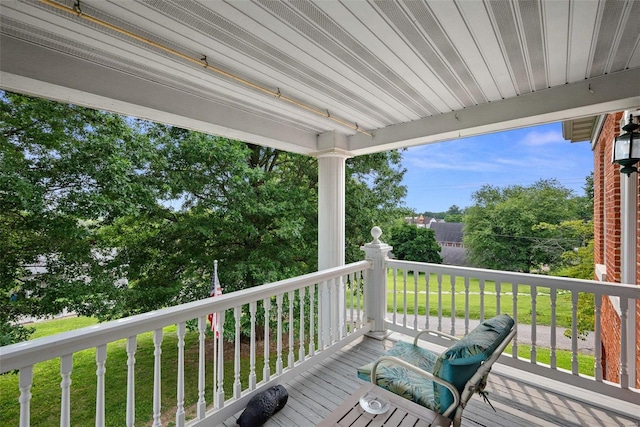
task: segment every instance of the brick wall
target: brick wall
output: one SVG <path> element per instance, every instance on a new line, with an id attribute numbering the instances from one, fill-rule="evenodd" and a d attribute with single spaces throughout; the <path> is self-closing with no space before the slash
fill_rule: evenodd
<path id="1" fill-rule="evenodd" d="M 594 260 L 595 264 L 604 264 L 605 258 L 605 223 L 604 203 L 605 185 L 604 181 L 605 173 L 605 157 L 604 144 L 599 141 L 593 149 L 594 155 Z"/>
<path id="2" fill-rule="evenodd" d="M 615 310 L 608 297 L 604 295 L 603 299 L 601 320 L 602 336 L 603 377 L 607 380 L 619 383 L 620 379 L 619 375 L 620 369 L 620 332 L 621 330 L 620 319 Z"/>
<path id="3" fill-rule="evenodd" d="M 618 282 L 620 277 L 621 254 L 620 249 L 621 242 L 620 225 L 620 179 L 619 166 L 611 163 L 611 155 L 614 136 L 619 135 L 619 122 L 621 114 L 609 114 L 606 119 L 594 150 L 595 163 L 594 170 L 594 223 L 598 225 L 594 229 L 594 262 L 606 265 L 607 281 Z M 609 299 L 606 295 L 603 299 L 601 319 L 602 341 L 602 362 L 604 379 L 615 382 L 619 382 L 620 356 L 619 346 L 620 338 L 620 319 Z"/>
<path id="4" fill-rule="evenodd" d="M 608 282 L 620 282 L 621 250 L 621 208 L 620 189 L 621 177 L 619 165 L 611 163 L 611 155 L 614 137 L 620 133 L 619 123 L 623 113 L 608 114 L 596 146 L 601 150 L 600 167 L 602 171 L 602 196 L 604 200 L 604 216 L 603 231 L 604 255 Z"/>
<path id="5" fill-rule="evenodd" d="M 621 274 L 621 181 L 620 166 L 611 162 L 611 155 L 614 137 L 621 133 L 620 124 L 622 113 L 615 113 L 607 116 L 598 140 L 594 148 L 594 263 L 606 265 L 607 281 L 620 282 Z M 608 297 L 603 297 L 601 321 L 602 335 L 603 373 L 605 379 L 615 382 L 619 382 L 620 336 L 620 319 Z M 640 387 L 640 327 L 636 327 L 636 343 L 629 343 L 636 346 L 636 387 Z M 637 301 L 636 312 L 636 324 L 640 326 L 640 301 Z M 637 278 L 640 279 L 640 259 L 636 255 L 636 266 Z M 640 212 L 640 178 L 637 186 L 638 192 L 638 201 L 637 212 Z M 640 240 L 636 239 L 637 254 L 640 255 Z M 640 228 L 640 215 L 639 213 L 637 228 Z"/>

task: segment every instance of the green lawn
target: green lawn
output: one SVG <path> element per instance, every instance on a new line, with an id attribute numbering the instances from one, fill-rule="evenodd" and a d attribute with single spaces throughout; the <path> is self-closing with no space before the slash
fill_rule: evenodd
<path id="1" fill-rule="evenodd" d="M 31 425 L 58 425 L 60 415 L 60 363 L 57 359 L 39 363 L 34 366 L 31 407 Z M 95 349 L 74 353 L 71 392 L 72 409 L 71 424 L 81 426 L 94 424 L 96 392 L 96 378 Z M 108 345 L 105 380 L 106 426 L 125 426 L 127 369 L 126 340 L 121 340 Z M 136 357 L 136 425 L 145 426 L 151 421 L 153 410 L 153 366 L 154 362 L 152 332 L 138 335 Z M 162 349 L 162 412 L 170 422 L 175 417 L 177 394 L 177 343 L 176 326 L 165 328 Z M 198 332 L 187 332 L 185 339 L 185 376 L 188 380 L 185 385 L 185 408 L 194 413 L 198 395 Z M 0 376 L 0 404 L 2 425 L 18 425 L 19 415 L 19 403 L 18 374 L 10 373 Z M 96 323 L 96 319 L 80 318 L 67 318 L 33 324 L 36 329 L 34 338 L 75 329 Z M 212 336 L 208 335 L 206 345 L 208 349 L 206 369 L 207 384 L 205 390 L 205 399 L 210 404 L 213 396 L 212 375 Z M 234 371 L 233 360 L 225 363 L 225 390 L 227 397 L 231 396 Z M 249 357 L 242 360 L 242 384 L 246 387 L 249 368 Z M 264 360 L 261 355 L 256 357 L 256 369 L 257 381 L 261 381 Z M 275 372 L 275 356 L 270 359 L 271 372 Z"/>
<path id="2" fill-rule="evenodd" d="M 31 409 L 32 425 L 59 425 L 60 391 L 60 371 L 59 360 L 52 360 L 35 365 Z M 95 349 L 75 353 L 71 390 L 72 408 L 71 421 L 73 425 L 92 425 L 95 416 L 96 380 Z M 126 407 L 127 356 L 124 339 L 108 345 L 106 368 L 106 426 L 124 426 Z M 138 335 L 138 349 L 136 355 L 136 425 L 148 425 L 152 418 L 153 392 L 153 351 L 152 332 Z M 176 401 L 177 336 L 175 326 L 166 328 L 162 348 L 162 411 L 168 423 L 174 418 Z M 198 333 L 192 330 L 185 338 L 185 373 L 187 380 L 185 386 L 185 406 L 192 414 L 197 401 Z M 3 425 L 17 425 L 19 414 L 18 374 L 0 375 L 0 417 Z M 95 318 L 68 318 L 36 323 L 32 339 L 96 324 Z M 547 289 L 539 288 L 537 299 L 537 324 L 550 325 L 550 299 Z M 518 321 L 525 324 L 531 321 L 529 286 L 518 286 Z M 571 308 L 570 294 L 558 294 L 557 301 L 558 326 L 570 328 Z M 469 280 L 469 311 L 472 318 L 479 318 L 480 286 L 478 280 Z M 495 282 L 485 282 L 484 294 L 485 317 L 493 316 L 497 306 Z M 455 308 L 457 316 L 465 316 L 464 278 L 457 278 L 455 284 Z M 206 401 L 212 403 L 212 373 L 211 336 L 207 336 Z M 451 316 L 451 285 L 449 276 L 442 276 L 442 300 L 444 316 Z M 501 312 L 513 313 L 512 285 L 501 284 Z M 429 280 L 430 314 L 436 316 L 438 304 L 438 284 L 436 275 L 431 275 Z M 420 274 L 417 282 L 418 314 L 425 315 L 426 283 L 424 274 Z M 407 274 L 407 314 L 414 314 L 415 286 L 412 274 Z M 593 356 L 579 355 L 580 373 L 593 376 Z M 233 379 L 233 361 L 225 362 L 225 393 L 230 397 Z M 398 313 L 404 312 L 404 289 L 401 275 L 397 280 L 396 304 Z M 571 369 L 571 352 L 557 351 L 557 366 L 566 369 Z M 393 277 L 390 270 L 388 280 L 388 311 L 393 309 Z M 549 364 L 549 349 L 537 348 L 538 362 Z M 242 360 L 242 385 L 246 386 L 249 366 L 248 356 Z M 263 358 L 259 355 L 256 359 L 257 382 L 262 379 Z M 529 358 L 530 347 L 519 344 L 519 357 Z M 271 371 L 275 372 L 275 355 L 270 359 Z"/>
<path id="3" fill-rule="evenodd" d="M 419 273 L 416 285 L 413 273 L 408 273 L 406 295 L 407 314 L 415 314 L 416 292 L 418 300 L 418 315 L 426 315 L 427 286 L 425 273 Z M 518 285 L 517 290 L 517 318 L 519 323 L 530 324 L 532 319 L 531 298 L 531 290 L 529 285 Z M 549 326 L 551 323 L 551 300 L 549 288 L 537 288 L 536 324 Z M 559 327 L 571 328 L 571 315 L 572 311 L 571 294 L 567 292 L 558 293 L 556 299 L 556 322 Z M 480 319 L 481 294 L 480 283 L 478 279 L 470 279 L 469 284 L 469 300 L 468 307 L 470 319 Z M 490 317 L 495 315 L 497 306 L 496 286 L 495 282 L 485 281 L 484 286 L 484 317 Z M 455 311 L 457 317 L 464 317 L 466 308 L 465 281 L 464 277 L 456 277 L 455 284 Z M 452 287 L 450 276 L 443 276 L 441 277 L 442 301 L 442 314 L 447 317 L 451 316 Z M 500 312 L 513 314 L 513 285 L 502 283 L 500 287 Z M 438 298 L 439 284 L 436 274 L 431 274 L 429 280 L 429 308 L 430 315 L 438 315 Z M 404 277 L 401 273 L 396 276 L 395 308 L 398 313 L 404 313 L 405 294 Z M 387 310 L 393 313 L 394 305 L 394 279 L 392 270 L 388 270 Z"/>

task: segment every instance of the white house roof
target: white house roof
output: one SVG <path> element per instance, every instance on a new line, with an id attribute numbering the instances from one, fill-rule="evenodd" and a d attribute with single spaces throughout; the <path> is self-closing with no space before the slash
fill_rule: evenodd
<path id="1" fill-rule="evenodd" d="M 305 154 L 340 149 L 355 155 L 554 121 L 579 118 L 640 105 L 640 0 L 540 0 L 312 1 L 96 0 L 0 0 L 0 88 L 132 115 Z"/>

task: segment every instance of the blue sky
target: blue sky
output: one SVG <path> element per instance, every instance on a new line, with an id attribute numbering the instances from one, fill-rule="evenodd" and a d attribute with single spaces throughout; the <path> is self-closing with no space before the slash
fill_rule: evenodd
<path id="1" fill-rule="evenodd" d="M 403 164 L 407 170 L 403 183 L 409 188 L 405 205 L 419 213 L 426 211 L 437 212 L 446 211 L 452 204 L 464 208 L 472 205 L 472 194 L 485 184 L 501 187 L 512 185 L 528 186 L 541 179 L 556 178 L 564 187 L 574 190 L 575 195 L 584 195 L 585 178 L 593 169 L 593 154 L 589 142 L 570 143 L 562 138 L 561 123 L 550 124 L 467 138 L 410 148 L 403 153 Z"/>

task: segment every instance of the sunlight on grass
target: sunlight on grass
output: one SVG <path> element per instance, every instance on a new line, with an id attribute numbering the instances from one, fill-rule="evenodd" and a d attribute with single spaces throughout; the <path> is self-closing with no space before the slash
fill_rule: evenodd
<path id="1" fill-rule="evenodd" d="M 30 336 L 30 340 L 68 331 L 79 329 L 85 327 L 94 325 L 98 323 L 97 319 L 89 317 L 64 317 L 66 318 L 56 319 L 30 324 L 31 327 L 35 327 L 34 333 Z"/>
<path id="2" fill-rule="evenodd" d="M 479 279 L 470 279 L 468 285 L 468 304 L 466 298 L 465 277 L 456 277 L 452 285 L 451 276 L 442 275 L 438 281 L 438 274 L 430 274 L 428 284 L 424 273 L 419 274 L 417 280 L 410 271 L 405 275 L 400 270 L 394 279 L 393 270 L 389 269 L 387 280 L 387 310 L 392 313 L 395 307 L 397 313 L 404 313 L 406 299 L 406 314 L 414 314 L 417 300 L 417 315 L 426 315 L 427 296 L 431 315 L 438 315 L 439 298 L 441 298 L 442 316 L 451 317 L 453 299 L 456 317 L 464 317 L 467 310 L 471 319 L 480 319 L 480 307 L 484 306 L 484 318 L 496 315 L 499 295 L 500 312 L 513 315 L 517 309 L 517 322 L 527 324 L 532 324 L 532 306 L 531 287 L 527 285 L 516 285 L 517 301 L 514 311 L 514 285 L 506 283 L 497 284 L 486 280 L 482 291 Z M 536 292 L 536 324 L 548 326 L 551 324 L 551 298 L 549 288 L 537 287 Z M 572 312 L 571 293 L 558 291 L 556 299 L 556 322 L 559 327 L 571 328 L 571 316 Z M 406 295 L 404 283 L 406 279 Z"/>
<path id="3" fill-rule="evenodd" d="M 578 370 L 580 374 L 592 377 L 595 375 L 594 358 L 592 355 L 582 354 L 578 353 Z M 566 370 L 571 371 L 572 363 L 572 352 L 564 350 L 556 350 L 556 361 L 557 367 Z M 549 365 L 550 363 L 550 349 L 546 348 L 536 347 L 536 359 L 538 363 Z M 518 344 L 518 357 L 525 359 L 530 360 L 531 356 L 531 346 Z M 508 344 L 505 354 L 512 354 L 512 344 Z"/>
<path id="4" fill-rule="evenodd" d="M 452 284 L 449 276 L 430 275 L 428 281 L 423 273 L 415 281 L 412 273 L 406 275 L 407 290 L 405 294 L 403 273 L 395 277 L 389 269 L 387 293 L 388 310 L 405 313 L 405 298 L 407 314 L 413 314 L 416 308 L 419 315 L 426 315 L 427 294 L 431 315 L 438 315 L 438 304 L 441 303 L 443 317 L 450 317 L 453 304 L 457 317 L 464 317 L 467 310 L 471 319 L 479 319 L 481 300 L 484 305 L 484 317 L 496 314 L 499 290 L 500 312 L 514 314 L 513 285 L 501 283 L 498 288 L 494 282 L 485 281 L 482 297 L 480 283 L 476 278 L 468 281 L 468 303 L 465 294 L 465 279 L 458 276 Z M 90 425 L 95 422 L 96 378 L 95 348 L 74 353 L 71 392 L 72 406 L 71 425 Z M 34 383 L 32 388 L 31 425 L 55 425 L 59 423 L 60 411 L 60 361 L 56 359 L 34 365 Z M 106 426 L 125 425 L 127 372 L 126 339 L 108 344 L 105 381 Z M 153 411 L 154 348 L 151 331 L 137 336 L 137 350 L 135 357 L 136 426 L 149 425 Z M 175 412 L 177 396 L 177 345 L 176 326 L 163 328 L 162 359 L 162 412 L 170 420 Z M 198 333 L 190 330 L 185 337 L 185 408 L 192 417 L 197 400 L 198 354 Z M 18 374 L 11 373 L 0 376 L 0 403 L 3 425 L 18 425 L 19 413 Z M 35 329 L 32 339 L 94 325 L 97 319 L 82 317 L 71 317 L 32 324 Z M 531 292 L 529 286 L 520 285 L 514 288 L 517 293 L 517 320 L 521 323 L 531 323 Z M 537 324 L 549 326 L 551 317 L 549 289 L 537 288 Z M 558 293 L 556 313 L 558 327 L 570 327 L 571 311 L 570 293 Z M 210 405 L 213 399 L 212 337 L 209 331 L 206 340 L 206 376 L 205 399 Z M 234 379 L 234 362 L 225 362 L 224 385 L 226 398 L 231 397 Z M 579 354 L 579 373 L 594 376 L 594 356 Z M 557 367 L 571 370 L 571 351 L 557 351 Z M 244 388 L 248 384 L 249 358 L 243 354 L 240 380 Z M 550 350 L 537 347 L 537 362 L 549 365 Z M 530 356 L 531 346 L 518 345 L 518 356 L 527 360 Z M 262 378 L 263 356 L 256 356 L 256 374 L 258 383 Z M 276 354 L 270 357 L 271 372 L 275 372 Z M 438 290 L 442 292 L 439 302 Z"/>
<path id="5" fill-rule="evenodd" d="M 58 358 L 34 365 L 31 407 L 31 425 L 57 425 L 60 421 L 60 363 Z M 74 353 L 71 392 L 72 409 L 71 414 L 71 424 L 81 426 L 94 425 L 96 396 L 96 375 L 95 348 Z M 125 426 L 126 404 L 127 366 L 126 339 L 108 344 L 105 380 L 105 404 L 107 409 L 105 415 L 105 426 Z M 154 349 L 151 331 L 137 336 L 137 345 L 135 375 L 136 409 L 136 426 L 147 426 L 152 419 L 153 407 Z M 176 371 L 178 356 L 176 326 L 163 328 L 162 359 L 162 407 L 161 412 L 172 420 L 176 410 L 177 394 L 177 376 Z M 198 400 L 198 377 L 199 335 L 197 331 L 189 331 L 185 337 L 185 407 L 188 411 Z M 2 425 L 19 425 L 19 389 L 17 372 L 0 376 L 0 406 L 2 410 Z M 90 318 L 64 318 L 34 324 L 36 331 L 33 337 L 41 337 L 93 325 L 98 321 Z M 205 389 L 205 398 L 209 405 L 213 400 L 213 380 L 212 335 L 208 333 L 205 344 L 207 349 L 205 371 L 207 382 Z M 225 361 L 224 386 L 226 398 L 231 397 L 234 379 L 234 361 Z M 241 360 L 241 382 L 245 388 L 248 384 L 249 360 L 248 355 Z M 256 372 L 257 382 L 262 380 L 264 359 L 261 355 L 256 357 Z M 276 358 L 274 354 L 270 359 L 271 373 L 275 371 Z M 234 343 L 225 343 L 228 347 Z"/>

